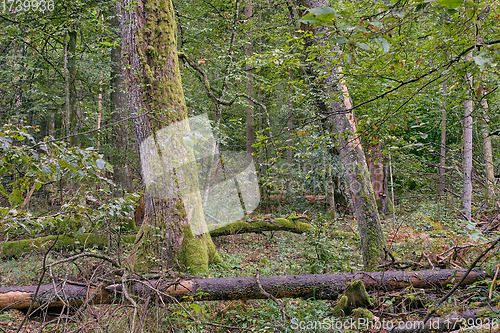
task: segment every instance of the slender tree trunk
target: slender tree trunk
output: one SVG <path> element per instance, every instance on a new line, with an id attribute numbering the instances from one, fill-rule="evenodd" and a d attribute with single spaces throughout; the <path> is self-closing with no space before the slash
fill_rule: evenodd
<path id="1" fill-rule="evenodd" d="M 287 164 L 288 172 L 288 178 L 286 181 L 286 194 L 288 198 L 291 198 L 293 190 L 292 183 L 293 176 L 292 172 L 293 156 L 292 146 L 293 142 L 292 136 L 293 126 L 293 107 L 292 96 L 290 96 L 289 107 L 289 111 L 287 117 L 287 136 L 288 134 L 287 143 L 288 147 L 286 153 Z"/>
<path id="2" fill-rule="evenodd" d="M 385 172 L 385 167 L 383 161 L 382 150 L 382 146 L 381 142 L 379 141 L 371 145 L 369 151 L 367 155 L 367 164 L 369 169 L 372 185 L 377 206 L 381 214 L 387 214 L 388 189 L 386 183 L 387 185 L 387 176 Z"/>
<path id="3" fill-rule="evenodd" d="M 489 134 L 489 129 L 488 102 L 486 98 L 482 97 L 481 101 L 482 111 L 482 129 L 481 133 L 483 142 L 483 151 L 485 167 L 487 189 L 488 201 L 489 205 L 491 209 L 495 209 L 499 206 L 497 206 L 495 191 L 495 180 L 493 158 L 491 138 Z"/>
<path id="4" fill-rule="evenodd" d="M 255 136 L 254 113 L 254 105 L 252 101 L 248 101 L 248 105 L 246 109 L 246 145 L 247 161 L 252 161 L 253 157 L 251 156 L 255 153 L 255 149 L 253 146 L 255 143 Z M 247 63 L 246 65 L 247 85 L 246 89 L 249 96 L 254 97 L 254 91 L 253 74 L 250 65 Z M 248 20 L 252 17 L 252 13 L 253 9 L 251 0 L 247 0 L 247 2 L 244 11 L 245 18 Z M 249 40 L 245 48 L 245 53 L 247 57 L 252 56 L 253 50 L 252 40 Z"/>
<path id="5" fill-rule="evenodd" d="M 76 85 L 76 55 L 77 31 L 69 31 L 68 36 L 69 38 L 67 48 L 68 55 L 67 56 L 67 92 L 67 102 L 70 104 L 67 106 L 68 118 L 68 124 L 69 134 L 73 135 L 79 132 L 80 125 L 80 120 L 78 116 L 77 106 Z M 79 145 L 80 139 L 76 136 L 72 136 L 69 141 L 74 145 Z"/>
<path id="6" fill-rule="evenodd" d="M 128 93 L 125 91 L 126 87 L 123 81 L 121 53 L 121 40 L 119 34 L 117 37 L 118 44 L 111 49 L 111 60 L 112 64 L 111 71 L 111 83 L 112 87 L 110 95 L 111 109 L 111 118 L 113 123 L 117 122 L 125 118 L 129 115 L 128 104 Z M 114 147 L 111 159 L 113 166 L 113 177 L 115 182 L 125 190 L 130 191 L 132 188 L 131 173 L 129 169 L 129 165 L 126 152 L 129 150 L 129 134 L 128 123 L 121 123 L 113 127 L 112 145 Z M 119 29 L 119 23 L 116 15 L 112 15 L 110 24 L 114 29 Z"/>
<path id="7" fill-rule="evenodd" d="M 469 86 L 470 99 L 466 100 L 464 107 L 464 124 L 463 165 L 463 193 L 462 200 L 464 216 L 465 220 L 471 221 L 472 199 L 472 187 L 473 147 L 473 121 L 472 117 L 473 109 L 473 102 L 472 98 L 473 84 L 472 74 L 468 73 L 466 75 L 466 82 Z M 466 58 L 466 60 L 472 60 L 472 52 Z"/>
<path id="8" fill-rule="evenodd" d="M 447 87 L 447 83 L 445 80 L 442 84 L 443 99 L 442 103 L 441 116 L 441 132 L 440 153 L 439 176 L 439 195 L 444 197 L 446 176 L 445 172 L 446 160 L 446 136 L 447 116 L 446 101 Z"/>
<path id="9" fill-rule="evenodd" d="M 339 70 L 326 61 L 333 59 L 328 57 L 323 60 L 322 72 L 326 73 L 320 88 L 324 91 L 324 99 L 320 104 L 321 111 L 327 115 L 338 138 L 340 159 L 344 165 L 347 179 L 353 203 L 354 212 L 357 220 L 361 241 L 361 249 L 365 270 L 374 270 L 378 264 L 384 260 L 385 254 L 385 243 L 369 173 L 364 153 L 358 136 L 354 114 L 350 110 L 352 106 L 347 88 L 339 76 Z M 328 7 L 328 0 L 303 0 L 303 4 L 309 8 Z M 327 35 L 320 37 L 315 37 L 314 42 L 326 48 L 330 48 L 331 54 L 335 53 L 335 48 L 328 44 Z M 324 34 L 326 30 L 325 26 L 314 29 L 315 34 Z"/>
<path id="10" fill-rule="evenodd" d="M 170 0 L 119 0 L 117 5 L 122 41 L 124 77 L 126 83 L 131 113 L 139 115 L 132 123 L 146 187 L 145 198 L 145 216 L 128 261 L 133 268 L 144 271 L 155 269 L 160 265 L 165 269 L 189 269 L 195 273 L 207 270 L 209 262 L 221 261 L 206 227 L 196 171 L 192 167 L 195 163 L 182 143 L 182 137 L 176 142 L 171 135 L 162 140 L 163 133 L 173 126 L 181 133 L 189 132 L 187 121 L 187 110 L 182 87 L 177 54 L 177 30 L 173 7 Z M 168 144 L 173 153 L 179 153 L 173 158 L 161 159 L 165 150 L 162 147 Z M 182 194 L 186 188 L 194 191 L 188 195 Z M 173 167 L 167 163 L 174 163 Z"/>
<path id="11" fill-rule="evenodd" d="M 54 137 L 55 135 L 55 110 L 54 108 L 50 108 L 49 110 L 48 125 L 48 136 Z"/>

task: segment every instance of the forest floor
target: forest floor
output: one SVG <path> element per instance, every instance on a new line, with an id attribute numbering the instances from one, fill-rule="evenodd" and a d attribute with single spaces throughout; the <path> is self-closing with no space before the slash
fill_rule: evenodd
<path id="1" fill-rule="evenodd" d="M 314 274 L 362 271 L 362 264 L 359 252 L 356 221 L 348 217 L 338 217 L 333 219 L 327 215 L 316 212 L 311 218 L 316 227 L 315 232 L 305 235 L 298 235 L 285 232 L 272 232 L 227 236 L 213 239 L 226 265 L 212 266 L 206 277 L 227 277 L 263 275 Z M 140 312 L 138 322 L 143 322 L 143 332 L 271 332 L 320 331 L 345 332 L 349 330 L 337 326 L 347 323 L 351 317 L 332 317 L 332 310 L 337 301 L 323 301 L 295 299 L 283 299 L 280 306 L 271 300 L 253 300 L 193 302 L 164 305 L 150 305 L 146 314 Z M 427 202 L 411 209 L 401 204 L 395 222 L 388 216 L 384 221 L 383 226 L 390 251 L 398 265 L 393 265 L 385 269 L 466 268 L 485 249 L 484 245 L 495 236 L 481 233 L 457 219 L 456 213 L 439 204 Z M 132 310 L 122 305 L 96 305 L 86 309 L 75 317 L 73 313 L 62 316 L 53 317 L 43 322 L 35 317 L 23 324 L 22 332 L 128 332 L 131 322 Z M 421 320 L 431 305 L 441 298 L 445 290 L 428 290 L 408 288 L 398 291 L 370 293 L 375 306 L 371 309 L 377 323 L 397 323 L 412 320 Z M 484 281 L 458 290 L 438 311 L 439 316 L 466 309 L 485 307 L 500 308 L 500 292 L 491 286 L 492 281 Z M 30 253 L 20 259 L 0 262 L 0 286 L 36 285 L 40 278 L 39 273 L 42 267 L 43 254 Z M 84 281 L 98 272 L 96 260 L 89 259 L 79 265 L 61 266 L 55 274 L 73 281 Z M 0 313 L 0 332 L 17 332 L 25 316 L 20 312 L 13 310 Z M 487 256 L 478 266 L 495 268 L 500 261 L 499 254 L 495 252 Z M 385 332 L 374 324 L 350 329 L 354 332 Z M 492 219 L 490 215 L 476 216 L 476 220 L 485 223 Z M 55 254 L 46 259 L 50 262 L 60 258 L 65 254 Z M 275 212 L 276 217 L 285 212 Z M 49 282 L 49 278 L 45 277 L 43 283 Z M 347 232 L 340 235 L 336 231 Z"/>

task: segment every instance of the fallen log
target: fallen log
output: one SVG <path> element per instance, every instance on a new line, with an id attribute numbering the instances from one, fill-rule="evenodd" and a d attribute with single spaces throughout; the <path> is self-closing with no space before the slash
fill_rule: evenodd
<path id="1" fill-rule="evenodd" d="M 53 235 L 31 239 L 26 239 L 14 241 L 10 241 L 0 246 L 2 249 L 0 256 L 1 259 L 19 258 L 22 254 L 34 251 L 45 251 L 52 247 L 52 251 L 73 250 L 82 250 L 82 249 L 95 247 L 101 249 L 103 249 L 107 247 L 109 243 L 108 236 L 103 234 L 83 233 L 82 234 L 66 235 Z M 135 235 L 123 235 L 121 239 L 125 243 L 133 243 L 135 240 Z M 57 240 L 56 245 L 52 244 Z"/>
<path id="2" fill-rule="evenodd" d="M 72 250 L 83 250 L 87 248 L 95 247 L 99 249 L 104 249 L 108 247 L 108 236 L 103 234 L 87 233 L 82 234 L 68 235 L 60 235 L 59 238 L 54 235 L 37 238 L 6 242 L 3 246 L 0 256 L 1 259 L 19 258 L 22 254 L 34 251 L 44 251 L 51 247 L 56 238 L 57 242 L 52 249 L 53 251 Z M 313 226 L 309 224 L 282 218 L 277 218 L 266 221 L 252 221 L 248 222 L 242 221 L 238 221 L 217 229 L 210 231 L 210 236 L 215 237 L 245 233 L 269 231 L 286 231 L 301 234 L 313 230 Z M 121 240 L 125 243 L 134 243 L 135 239 L 135 235 L 122 235 Z"/>
<path id="3" fill-rule="evenodd" d="M 173 297 L 180 301 L 191 300 L 209 301 L 218 300 L 263 299 L 269 297 L 261 291 L 258 283 L 269 294 L 277 298 L 291 298 L 322 299 L 335 300 L 344 290 L 350 282 L 358 280 L 362 281 L 368 290 L 380 289 L 385 290 L 393 290 L 412 286 L 416 288 L 444 288 L 461 278 L 467 270 L 424 270 L 411 272 L 396 271 L 347 273 L 307 275 L 263 276 L 258 279 L 254 277 L 215 278 L 199 278 L 147 280 L 134 283 L 128 290 L 128 293 L 142 298 L 159 297 L 168 302 Z M 59 284 L 55 287 L 51 284 L 41 286 L 35 298 L 36 286 L 20 287 L 0 287 L 0 310 L 15 309 L 27 309 L 32 301 L 36 307 L 60 307 L 63 303 L 67 306 L 79 306 L 91 298 L 91 303 L 117 303 L 123 300 L 123 284 L 110 285 L 99 288 L 92 286 L 77 285 L 69 283 Z M 461 285 L 466 285 L 482 280 L 487 276 L 484 270 L 474 270 L 467 277 Z"/>
<path id="4" fill-rule="evenodd" d="M 249 233 L 257 233 L 265 231 L 286 231 L 300 234 L 311 231 L 315 228 L 310 224 L 299 222 L 291 219 L 279 218 L 274 219 L 257 221 L 238 221 L 210 231 L 211 237 L 215 237 L 238 234 Z"/>

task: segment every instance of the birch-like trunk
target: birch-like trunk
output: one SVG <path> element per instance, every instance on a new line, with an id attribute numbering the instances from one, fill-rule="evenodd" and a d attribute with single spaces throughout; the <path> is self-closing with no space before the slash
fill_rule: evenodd
<path id="1" fill-rule="evenodd" d="M 164 164 L 170 162 L 160 158 L 160 146 L 168 143 L 158 140 L 159 131 L 175 123 L 180 132 L 188 132 L 190 127 L 186 125 L 187 110 L 182 87 L 177 52 L 177 30 L 173 6 L 171 0 L 121 0 L 116 2 L 122 39 L 122 56 L 123 74 L 129 97 L 129 106 L 131 113 L 139 116 L 132 121 L 135 138 L 143 168 L 143 176 L 154 177 L 155 181 L 162 182 L 161 186 L 145 192 L 145 216 L 128 261 L 133 268 L 145 271 L 161 268 L 172 270 L 182 270 L 189 269 L 193 272 L 207 271 L 209 262 L 220 261 L 208 231 L 199 235 L 198 231 L 206 229 L 201 197 L 199 190 L 187 196 L 177 194 L 185 188 L 199 189 L 197 172 L 189 167 L 191 161 L 175 142 L 168 142 L 178 155 L 178 166 L 171 172 Z M 144 142 L 151 143 L 153 149 L 145 149 Z M 145 172 L 144 167 L 150 168 L 151 176 Z"/>
<path id="2" fill-rule="evenodd" d="M 321 71 L 324 78 L 320 84 L 324 99 L 320 103 L 321 112 L 328 115 L 328 120 L 332 125 L 333 130 L 337 134 L 339 155 L 344 166 L 351 196 L 353 203 L 353 208 L 358 225 L 361 241 L 361 248 L 365 270 L 374 270 L 378 264 L 384 260 L 385 254 L 385 243 L 373 190 L 364 152 L 358 136 L 355 116 L 351 110 L 352 106 L 347 86 L 343 82 L 339 74 L 340 70 L 332 64 L 334 60 L 333 55 L 337 52 L 336 47 L 329 43 L 326 27 L 319 27 L 314 29 L 315 34 L 322 34 L 314 38 L 314 43 L 328 50 L 332 56 L 323 58 Z M 307 8 L 328 7 L 328 0 L 303 0 L 302 2 Z"/>

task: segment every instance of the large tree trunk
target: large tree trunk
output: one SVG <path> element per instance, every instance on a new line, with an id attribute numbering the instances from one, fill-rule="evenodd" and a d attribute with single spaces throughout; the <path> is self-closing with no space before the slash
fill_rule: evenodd
<path id="1" fill-rule="evenodd" d="M 338 136 L 338 148 L 340 158 L 345 168 L 346 175 L 353 203 L 353 209 L 357 220 L 361 241 L 361 248 L 365 270 L 369 271 L 374 269 L 378 264 L 384 260 L 385 252 L 385 241 L 383 235 L 370 177 L 364 153 L 358 136 L 354 114 L 350 110 L 352 106 L 347 88 L 339 76 L 339 70 L 332 64 L 327 63 L 330 58 L 323 60 L 323 71 L 324 78 L 320 88 L 324 91 L 324 99 L 320 104 L 321 111 L 327 115 L 333 129 Z M 332 55 L 336 49 L 328 43 L 328 35 L 324 26 L 314 29 L 315 34 L 326 34 L 321 37 L 315 37 L 314 42 L 326 48 L 330 48 Z M 303 4 L 308 8 L 328 7 L 328 0 L 302 0 Z"/>
<path id="2" fill-rule="evenodd" d="M 466 75 L 466 83 L 469 87 L 470 99 L 466 100 L 464 107 L 464 124 L 463 131 L 464 135 L 463 144 L 463 190 L 462 201 L 464 217 L 466 221 L 471 221 L 472 201 L 472 186 L 473 150 L 473 121 L 472 117 L 473 109 L 473 102 L 472 98 L 473 84 L 472 74 L 468 73 Z M 469 62 L 472 58 L 472 52 L 466 58 Z"/>
<path id="3" fill-rule="evenodd" d="M 269 296 L 262 292 L 260 286 L 268 293 L 277 298 L 308 298 L 334 300 L 343 293 L 346 287 L 352 282 L 358 280 L 363 282 L 367 290 L 394 290 L 408 287 L 419 288 L 445 288 L 462 278 L 466 270 L 426 270 L 411 272 L 397 271 L 348 273 L 305 275 L 269 276 L 255 277 L 211 278 L 192 278 L 165 280 L 148 280 L 137 282 L 130 287 L 129 294 L 145 298 L 162 296 L 164 302 L 171 302 L 173 296 L 179 301 L 199 300 L 203 301 L 226 300 L 265 299 Z M 122 298 L 123 284 L 110 285 L 100 288 L 93 286 L 86 286 L 67 283 L 58 285 L 56 290 L 53 284 L 41 285 L 35 298 L 37 286 L 21 287 L 0 287 L 0 310 L 17 309 L 27 309 L 33 301 L 34 308 L 43 307 L 79 306 L 92 297 L 91 304 L 120 302 Z M 481 270 L 471 271 L 462 284 L 469 285 L 486 277 L 486 273 Z"/>
<path id="4" fill-rule="evenodd" d="M 113 123 L 117 122 L 125 118 L 129 115 L 128 104 L 128 93 L 125 91 L 126 87 L 123 81 L 121 57 L 121 40 L 119 35 L 115 37 L 118 43 L 111 50 L 111 60 L 112 64 L 111 71 L 111 91 L 110 95 L 111 107 L 111 118 Z M 128 122 L 123 122 L 113 127 L 112 144 L 114 148 L 111 158 L 111 162 L 113 165 L 113 180 L 123 189 L 127 191 L 132 191 L 132 184 L 130 171 L 126 153 L 129 148 L 129 137 Z M 113 28 L 119 29 L 119 23 L 115 12 L 111 17 L 110 23 Z"/>
<path id="5" fill-rule="evenodd" d="M 221 260 L 207 231 L 199 189 L 197 173 L 194 169 L 194 158 L 187 147 L 182 145 L 184 133 L 188 133 L 187 112 L 178 65 L 176 25 L 173 7 L 171 1 L 149 0 L 122 0 L 117 2 L 122 40 L 122 62 L 131 112 L 140 116 L 132 121 L 146 188 L 145 197 L 145 217 L 128 261 L 134 269 L 144 270 L 157 269 L 159 262 L 164 268 L 184 270 L 188 268 L 193 272 L 206 271 L 210 262 Z M 165 155 L 167 144 L 169 156 Z M 189 195 L 183 195 L 190 190 Z"/>

